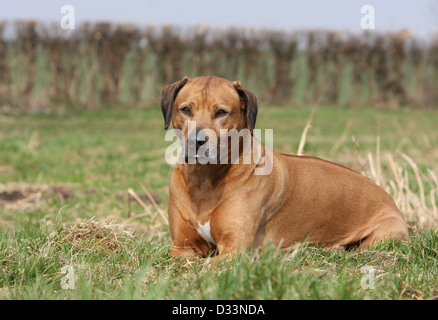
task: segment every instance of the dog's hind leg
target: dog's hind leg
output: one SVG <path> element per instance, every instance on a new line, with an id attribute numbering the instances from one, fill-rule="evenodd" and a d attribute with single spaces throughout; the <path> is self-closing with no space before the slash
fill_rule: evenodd
<path id="1" fill-rule="evenodd" d="M 379 223 L 374 230 L 363 239 L 360 243 L 359 248 L 368 248 L 377 244 L 382 241 L 389 239 L 408 241 L 409 239 L 409 235 L 408 230 L 406 224 L 402 218 L 396 216 L 394 217 L 388 218 Z"/>

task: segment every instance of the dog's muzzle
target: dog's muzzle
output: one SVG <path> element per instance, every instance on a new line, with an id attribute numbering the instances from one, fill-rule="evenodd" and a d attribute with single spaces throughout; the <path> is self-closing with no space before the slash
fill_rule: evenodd
<path id="1" fill-rule="evenodd" d="M 216 165 L 219 152 L 218 152 L 217 148 L 218 144 L 217 141 L 212 141 L 207 133 L 205 129 L 196 128 L 196 130 L 193 130 L 188 136 L 185 147 L 185 162 L 191 164 L 199 163 L 204 164 L 211 163 Z"/>

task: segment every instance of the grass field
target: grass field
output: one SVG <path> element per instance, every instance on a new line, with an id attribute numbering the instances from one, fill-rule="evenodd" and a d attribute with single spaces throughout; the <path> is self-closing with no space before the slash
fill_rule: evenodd
<path id="1" fill-rule="evenodd" d="M 167 207 L 168 183 L 173 168 L 165 162 L 164 152 L 169 143 L 164 141 L 163 122 L 160 109 L 114 109 L 67 112 L 63 115 L 0 115 L 0 299 L 434 299 L 438 298 L 438 211 L 438 134 L 436 128 L 438 112 L 403 109 L 394 111 L 348 109 L 322 106 L 316 111 L 306 138 L 303 153 L 335 161 L 359 171 L 372 178 L 392 195 L 410 225 L 411 240 L 409 244 L 384 243 L 372 250 L 350 252 L 303 246 L 286 253 L 278 252 L 267 244 L 267 250 L 244 254 L 233 260 L 210 263 L 201 259 L 188 260 L 170 257 L 170 236 L 165 221 Z M 291 109 L 272 106 L 260 106 L 257 128 L 274 128 L 274 150 L 289 153 L 297 152 L 303 130 L 311 112 L 310 108 Z"/>

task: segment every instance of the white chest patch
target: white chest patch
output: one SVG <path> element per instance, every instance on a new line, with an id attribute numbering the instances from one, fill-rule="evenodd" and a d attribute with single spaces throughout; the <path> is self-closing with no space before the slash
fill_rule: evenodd
<path id="1" fill-rule="evenodd" d="M 201 237 L 208 242 L 216 246 L 216 243 L 211 234 L 210 229 L 210 221 L 208 221 L 204 224 L 200 224 L 198 221 L 198 226 L 196 229 L 196 230 Z"/>

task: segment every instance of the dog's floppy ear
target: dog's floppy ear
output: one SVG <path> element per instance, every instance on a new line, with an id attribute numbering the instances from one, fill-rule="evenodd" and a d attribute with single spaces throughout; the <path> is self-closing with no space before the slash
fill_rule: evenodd
<path id="1" fill-rule="evenodd" d="M 162 94 L 161 103 L 161 107 L 165 122 L 164 128 L 165 130 L 169 127 L 172 117 L 174 101 L 178 93 L 181 89 L 188 81 L 189 77 L 185 76 L 184 78 L 178 81 L 168 85 L 163 89 Z"/>
<path id="2" fill-rule="evenodd" d="M 239 95 L 241 99 L 245 103 L 246 109 L 246 114 L 247 122 L 250 127 L 249 129 L 252 130 L 254 129 L 258 111 L 258 107 L 257 100 L 256 96 L 251 92 L 247 90 L 242 87 L 240 81 L 234 81 L 233 84 Z"/>

